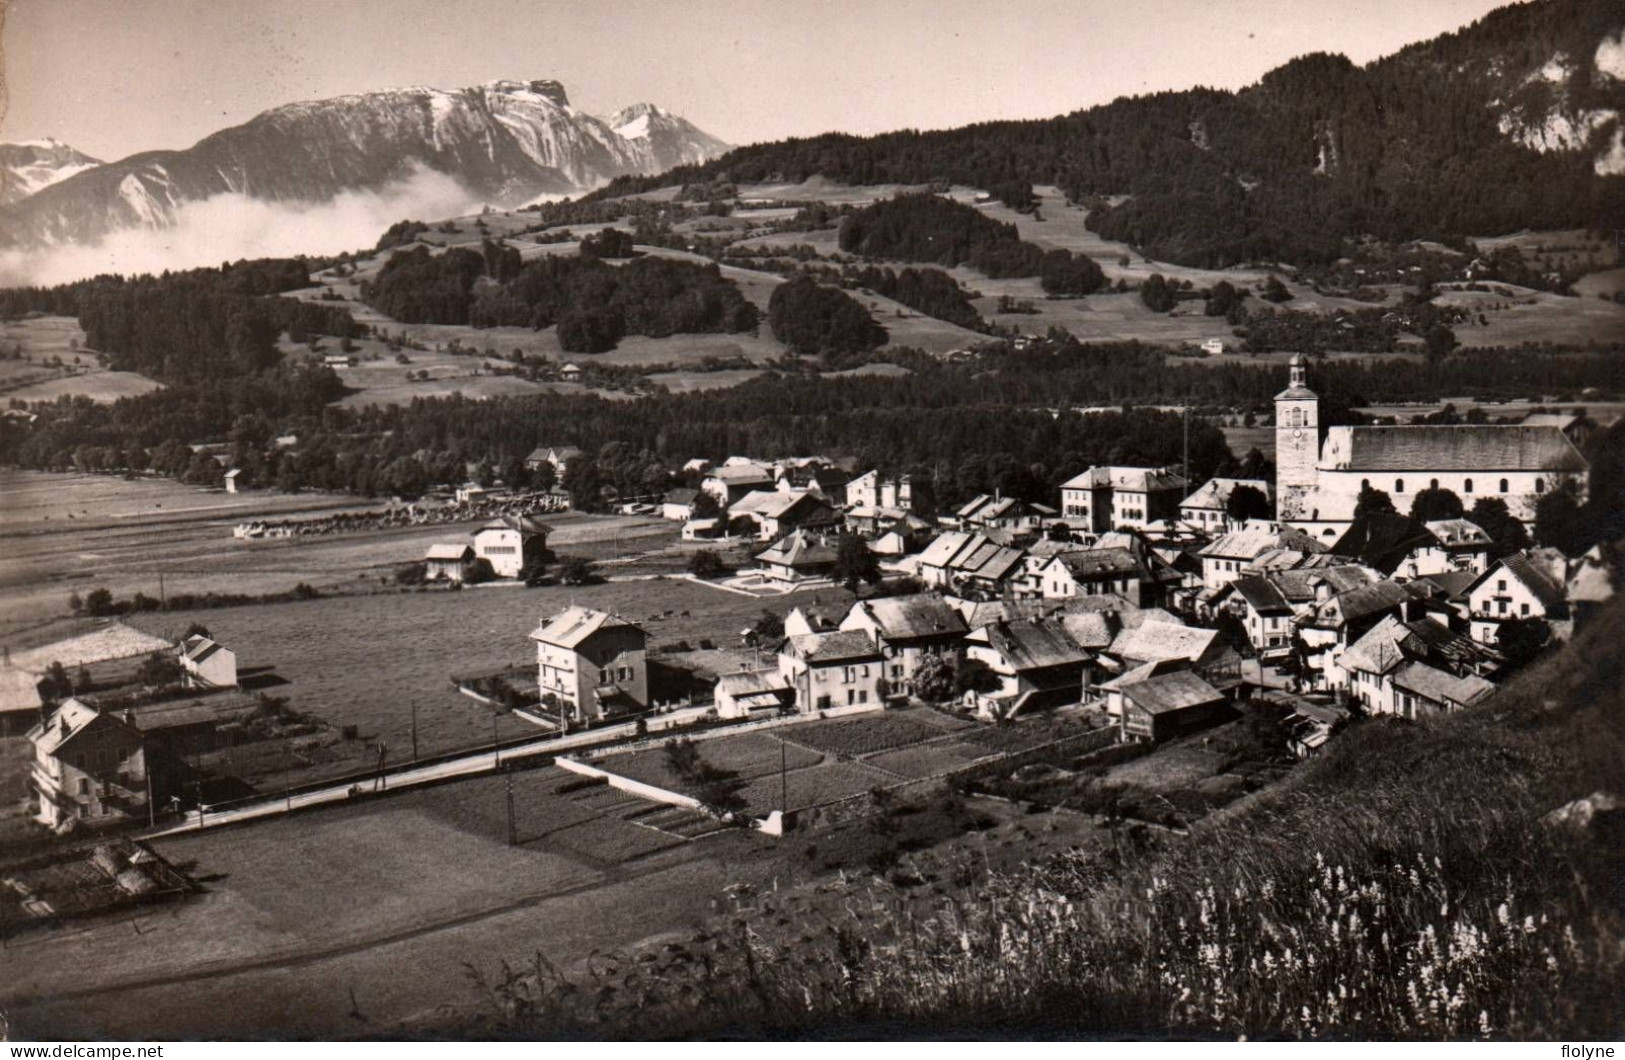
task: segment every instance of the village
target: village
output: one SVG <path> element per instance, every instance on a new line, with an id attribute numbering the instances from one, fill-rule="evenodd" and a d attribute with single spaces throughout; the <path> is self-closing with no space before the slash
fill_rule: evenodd
<path id="1" fill-rule="evenodd" d="M 1539 653 L 1571 638 L 1613 591 L 1603 557 L 1529 545 L 1527 527 L 1547 491 L 1587 489 L 1587 465 L 1572 437 L 1578 418 L 1537 413 L 1516 424 L 1339 427 L 1318 438 L 1318 401 L 1300 356 L 1275 404 L 1277 479 L 1188 481 L 1181 467 L 1094 467 L 1064 483 L 1053 507 L 987 494 L 931 521 L 913 513 L 909 478 L 820 458 L 691 460 L 676 473 L 690 485 L 620 502 L 623 513 L 676 526 L 686 570 L 623 577 L 620 600 L 661 599 L 659 586 L 687 584 L 747 617 L 742 627 L 707 626 L 699 646 L 657 642 L 662 618 L 593 602 L 591 563 L 559 561 L 545 515 L 570 508 L 563 491 L 520 494 L 470 484 L 429 524 L 446 530 L 417 557 L 401 556 L 417 592 L 461 592 L 458 603 L 522 602 L 525 585 L 578 585 L 584 599 L 539 615 L 528 631 L 533 660 L 450 676 L 463 702 L 490 715 L 489 732 L 420 756 L 418 707 L 412 706 L 409 756 L 324 722 L 320 704 L 278 696 L 275 665 L 197 621 L 173 641 L 117 621 L 83 637 L 5 659 L 3 726 L 26 740 L 30 792 L 26 860 L 6 875 L 7 933 L 39 931 L 197 890 L 160 852 L 166 839 L 346 805 L 383 807 L 412 789 L 528 770 L 545 788 L 517 808 L 510 784 L 505 815 L 510 846 L 524 820 L 558 811 L 563 831 L 586 826 L 573 799 L 590 799 L 596 857 L 605 841 L 633 861 L 742 827 L 767 842 L 886 815 L 895 802 L 942 789 L 1101 816 L 1177 830 L 1281 776 L 1363 718 L 1415 719 L 1472 709 Z M 1219 767 L 1187 791 L 1144 789 L 1128 779 L 1218 747 L 1266 768 Z M 561 482 L 579 449 L 540 447 L 527 462 Z M 1493 535 L 1463 509 L 1486 493 L 1509 518 Z M 239 547 L 262 547 L 263 523 Z M 732 570 L 721 555 L 750 558 Z"/>

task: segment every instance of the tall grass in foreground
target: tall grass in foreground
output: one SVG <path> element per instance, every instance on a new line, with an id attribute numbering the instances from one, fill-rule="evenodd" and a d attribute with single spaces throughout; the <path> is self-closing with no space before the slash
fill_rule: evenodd
<path id="1" fill-rule="evenodd" d="M 486 1033 L 524 1035 L 1001 1035 L 1478 1038 L 1615 1038 L 1625 1029 L 1625 938 L 1618 839 L 1571 833 L 1541 820 L 1555 807 L 1598 790 L 1618 791 L 1625 769 L 1625 699 L 1618 646 L 1625 643 L 1625 601 L 1618 601 L 1574 644 L 1523 675 L 1477 712 L 1420 724 L 1366 722 L 1253 806 L 1200 828 L 1188 841 L 1116 864 L 1099 858 L 1060 857 L 934 902 L 877 881 L 851 887 L 819 923 L 784 908 L 725 922 L 685 943 L 628 958 L 604 956 L 579 977 L 561 976 L 542 960 L 479 978 L 495 1005 Z"/>

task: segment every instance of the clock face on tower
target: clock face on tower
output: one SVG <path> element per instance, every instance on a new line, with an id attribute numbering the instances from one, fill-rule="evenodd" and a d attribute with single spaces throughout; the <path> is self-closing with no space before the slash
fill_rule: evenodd
<path id="1" fill-rule="evenodd" d="M 1301 438 L 1302 434 L 1301 428 L 1294 428 L 1291 435 L 1295 438 Z"/>

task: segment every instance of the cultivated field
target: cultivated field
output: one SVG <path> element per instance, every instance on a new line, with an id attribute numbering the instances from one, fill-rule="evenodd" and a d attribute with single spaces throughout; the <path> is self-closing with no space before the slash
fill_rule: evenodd
<path id="1" fill-rule="evenodd" d="M 95 353 L 86 347 L 84 334 L 73 317 L 33 316 L 24 319 L 0 322 L 0 352 L 7 358 L 0 361 L 0 397 L 28 401 L 50 401 L 64 395 L 85 396 L 103 403 L 160 389 L 160 384 L 135 373 L 108 371 L 98 365 Z"/>
<path id="2" fill-rule="evenodd" d="M 651 645 L 721 638 L 755 620 L 763 608 L 762 601 L 680 579 L 532 589 L 511 585 L 451 592 L 440 590 L 345 596 L 309 601 L 134 616 L 131 625 L 162 636 L 178 635 L 193 620 L 205 622 L 215 637 L 238 652 L 240 666 L 271 666 L 287 684 L 276 688 L 295 709 L 318 715 L 334 727 L 356 725 L 362 739 L 387 743 L 391 764 L 411 758 L 414 705 L 420 756 L 489 746 L 493 738 L 505 740 L 541 734 L 535 726 L 511 714 L 497 714 L 454 690 L 452 676 L 534 664 L 535 647 L 528 635 L 546 618 L 573 604 L 609 611 L 637 622 L 648 631 Z M 775 599 L 772 606 L 781 614 L 812 596 Z M 823 590 L 825 602 L 847 599 L 839 590 Z"/>

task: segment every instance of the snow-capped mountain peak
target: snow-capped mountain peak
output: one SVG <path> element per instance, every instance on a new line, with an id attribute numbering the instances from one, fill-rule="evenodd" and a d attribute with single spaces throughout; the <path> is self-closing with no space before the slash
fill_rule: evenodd
<path id="1" fill-rule="evenodd" d="M 53 137 L 35 140 L 0 143 L 0 208 L 16 202 L 46 187 L 101 164 L 100 160 L 84 154 Z"/>

